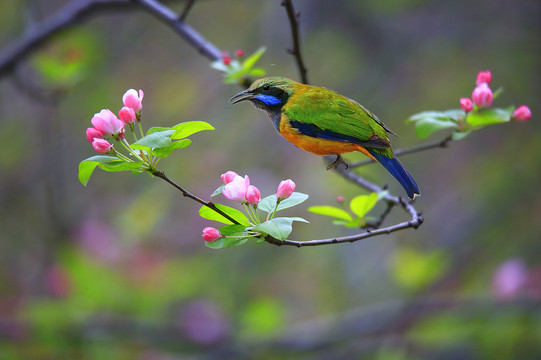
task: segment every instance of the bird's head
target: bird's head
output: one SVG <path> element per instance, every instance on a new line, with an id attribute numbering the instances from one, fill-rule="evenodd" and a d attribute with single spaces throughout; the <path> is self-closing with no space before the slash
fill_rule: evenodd
<path id="1" fill-rule="evenodd" d="M 280 111 L 282 107 L 286 104 L 289 98 L 292 94 L 297 83 L 295 81 L 282 77 L 268 77 L 266 78 L 258 79 L 246 90 L 236 95 L 229 100 L 233 104 L 246 100 L 251 101 L 256 107 L 264 109 L 271 112 L 276 111 Z"/>

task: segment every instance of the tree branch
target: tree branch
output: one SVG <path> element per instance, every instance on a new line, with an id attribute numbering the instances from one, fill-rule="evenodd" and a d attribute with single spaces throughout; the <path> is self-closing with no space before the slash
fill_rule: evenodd
<path id="1" fill-rule="evenodd" d="M 436 148 L 444 148 L 449 146 L 453 139 L 451 135 L 450 135 L 443 139 L 443 140 L 431 143 L 421 145 L 405 149 L 401 149 L 394 151 L 395 156 L 405 155 L 419 152 Z M 361 161 L 349 164 L 348 164 L 350 168 L 360 167 L 375 162 L 374 160 L 370 159 L 366 159 Z"/>
<path id="2" fill-rule="evenodd" d="M 301 52 L 300 46 L 300 37 L 299 33 L 298 20 L 300 16 L 300 13 L 295 13 L 295 10 L 293 6 L 292 0 L 284 0 L 281 2 L 281 6 L 285 7 L 290 24 L 293 42 L 293 49 L 288 49 L 288 53 L 292 54 L 295 58 L 299 73 L 300 78 L 302 83 L 308 84 L 307 70 L 304 64 Z"/>

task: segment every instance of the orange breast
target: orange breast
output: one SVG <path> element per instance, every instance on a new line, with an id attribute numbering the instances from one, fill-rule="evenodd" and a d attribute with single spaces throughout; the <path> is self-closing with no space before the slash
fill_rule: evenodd
<path id="1" fill-rule="evenodd" d="M 361 145 L 343 141 L 324 139 L 303 135 L 296 129 L 291 127 L 288 121 L 284 119 L 281 120 L 279 130 L 282 136 L 299 148 L 317 155 L 334 155 L 358 151 L 375 160 L 373 156 L 367 152 L 365 148 Z"/>

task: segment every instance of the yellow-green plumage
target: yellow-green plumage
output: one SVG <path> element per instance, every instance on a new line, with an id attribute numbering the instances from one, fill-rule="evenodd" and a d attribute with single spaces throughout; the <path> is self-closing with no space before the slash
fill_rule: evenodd
<path id="1" fill-rule="evenodd" d="M 329 89 L 299 83 L 283 77 L 271 77 L 257 80 L 245 91 L 232 98 L 233 103 L 244 100 L 249 100 L 257 107 L 266 110 L 273 121 L 274 125 L 285 138 L 303 150 L 319 155 L 337 155 L 349 152 L 358 151 L 381 163 L 402 185 L 411 198 L 420 191 L 411 176 L 394 156 L 387 134 L 392 133 L 375 115 L 358 103 Z"/>

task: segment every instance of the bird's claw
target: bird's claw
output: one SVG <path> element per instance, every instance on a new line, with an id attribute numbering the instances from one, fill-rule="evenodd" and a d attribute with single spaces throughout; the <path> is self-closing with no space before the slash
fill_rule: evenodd
<path id="1" fill-rule="evenodd" d="M 345 162 L 340 154 L 337 154 L 336 160 L 332 163 L 325 169 L 329 170 L 333 168 L 333 167 L 337 169 L 338 165 L 342 164 L 344 165 L 346 170 L 349 168 L 349 165 Z"/>

